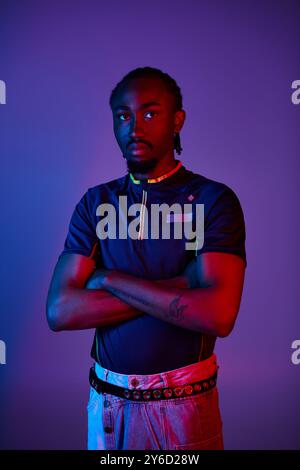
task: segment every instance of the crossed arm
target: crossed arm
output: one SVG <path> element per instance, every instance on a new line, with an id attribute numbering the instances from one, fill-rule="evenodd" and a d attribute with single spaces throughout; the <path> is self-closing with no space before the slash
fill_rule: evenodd
<path id="1" fill-rule="evenodd" d="M 144 314 L 148 314 L 181 327 L 222 337 L 227 336 L 233 328 L 239 309 L 243 287 L 245 266 L 243 261 L 239 256 L 223 253 L 202 253 L 187 269 L 181 276 L 168 280 L 152 281 L 141 279 L 119 271 L 95 270 L 94 261 L 81 255 L 67 254 L 61 257 L 56 266 L 49 289 L 47 301 L 47 315 L 49 326 L 53 331 L 93 328 L 99 326 L 112 325 Z"/>

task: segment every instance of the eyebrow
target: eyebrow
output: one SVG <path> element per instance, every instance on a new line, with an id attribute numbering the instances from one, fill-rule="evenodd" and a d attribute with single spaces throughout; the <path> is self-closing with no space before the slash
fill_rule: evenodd
<path id="1" fill-rule="evenodd" d="M 152 101 L 145 103 L 140 106 L 140 109 L 143 109 L 152 106 L 161 106 L 161 104 L 159 102 L 155 101 Z M 116 111 L 119 109 L 130 109 L 130 107 L 125 105 L 120 105 L 118 106 L 113 108 L 115 112 Z"/>

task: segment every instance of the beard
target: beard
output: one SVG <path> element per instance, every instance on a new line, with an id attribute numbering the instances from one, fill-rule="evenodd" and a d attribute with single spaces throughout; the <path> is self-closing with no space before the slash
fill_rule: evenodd
<path id="1" fill-rule="evenodd" d="M 155 158 L 151 158 L 151 159 L 143 161 L 137 161 L 127 160 L 127 166 L 128 172 L 133 173 L 141 174 L 145 174 L 152 170 L 157 166 L 158 160 Z"/>

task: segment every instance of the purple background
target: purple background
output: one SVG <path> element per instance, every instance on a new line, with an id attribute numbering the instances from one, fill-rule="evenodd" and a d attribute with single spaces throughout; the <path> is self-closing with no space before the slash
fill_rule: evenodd
<path id="1" fill-rule="evenodd" d="M 0 338 L 7 343 L 7 365 L 0 365 L 0 449 L 80 449 L 86 446 L 86 405 L 88 397 L 88 369 L 91 363 L 89 355 L 93 331 L 51 333 L 45 319 L 45 301 L 53 269 L 62 247 L 74 206 L 87 188 L 123 175 L 125 166 L 113 134 L 111 111 L 108 105 L 109 93 L 122 76 L 135 67 L 148 65 L 161 68 L 175 78 L 181 88 L 187 117 L 181 136 L 183 149 L 182 160 L 187 168 L 231 186 L 238 195 L 245 213 L 248 263 L 243 298 L 235 329 L 229 337 L 218 340 L 220 405 L 223 414 L 225 446 L 230 449 L 277 449 L 300 448 L 299 421 L 300 366 L 291 363 L 291 342 L 300 338 L 299 302 L 299 191 L 300 107 L 291 103 L 291 82 L 300 78 L 300 1 L 173 1 L 152 0 L 146 4 L 137 0 L 115 1 L 2 1 L 0 8 L 0 77 L 7 85 L 7 104 L 0 107 L 1 197 L 1 299 Z"/>

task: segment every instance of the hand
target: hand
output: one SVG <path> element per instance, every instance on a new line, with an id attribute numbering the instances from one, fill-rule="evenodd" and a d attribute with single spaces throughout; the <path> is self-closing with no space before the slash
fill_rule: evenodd
<path id="1" fill-rule="evenodd" d="M 105 276 L 106 276 L 109 270 L 101 268 L 95 270 L 88 280 L 85 287 L 89 289 L 102 289 L 104 285 Z"/>

